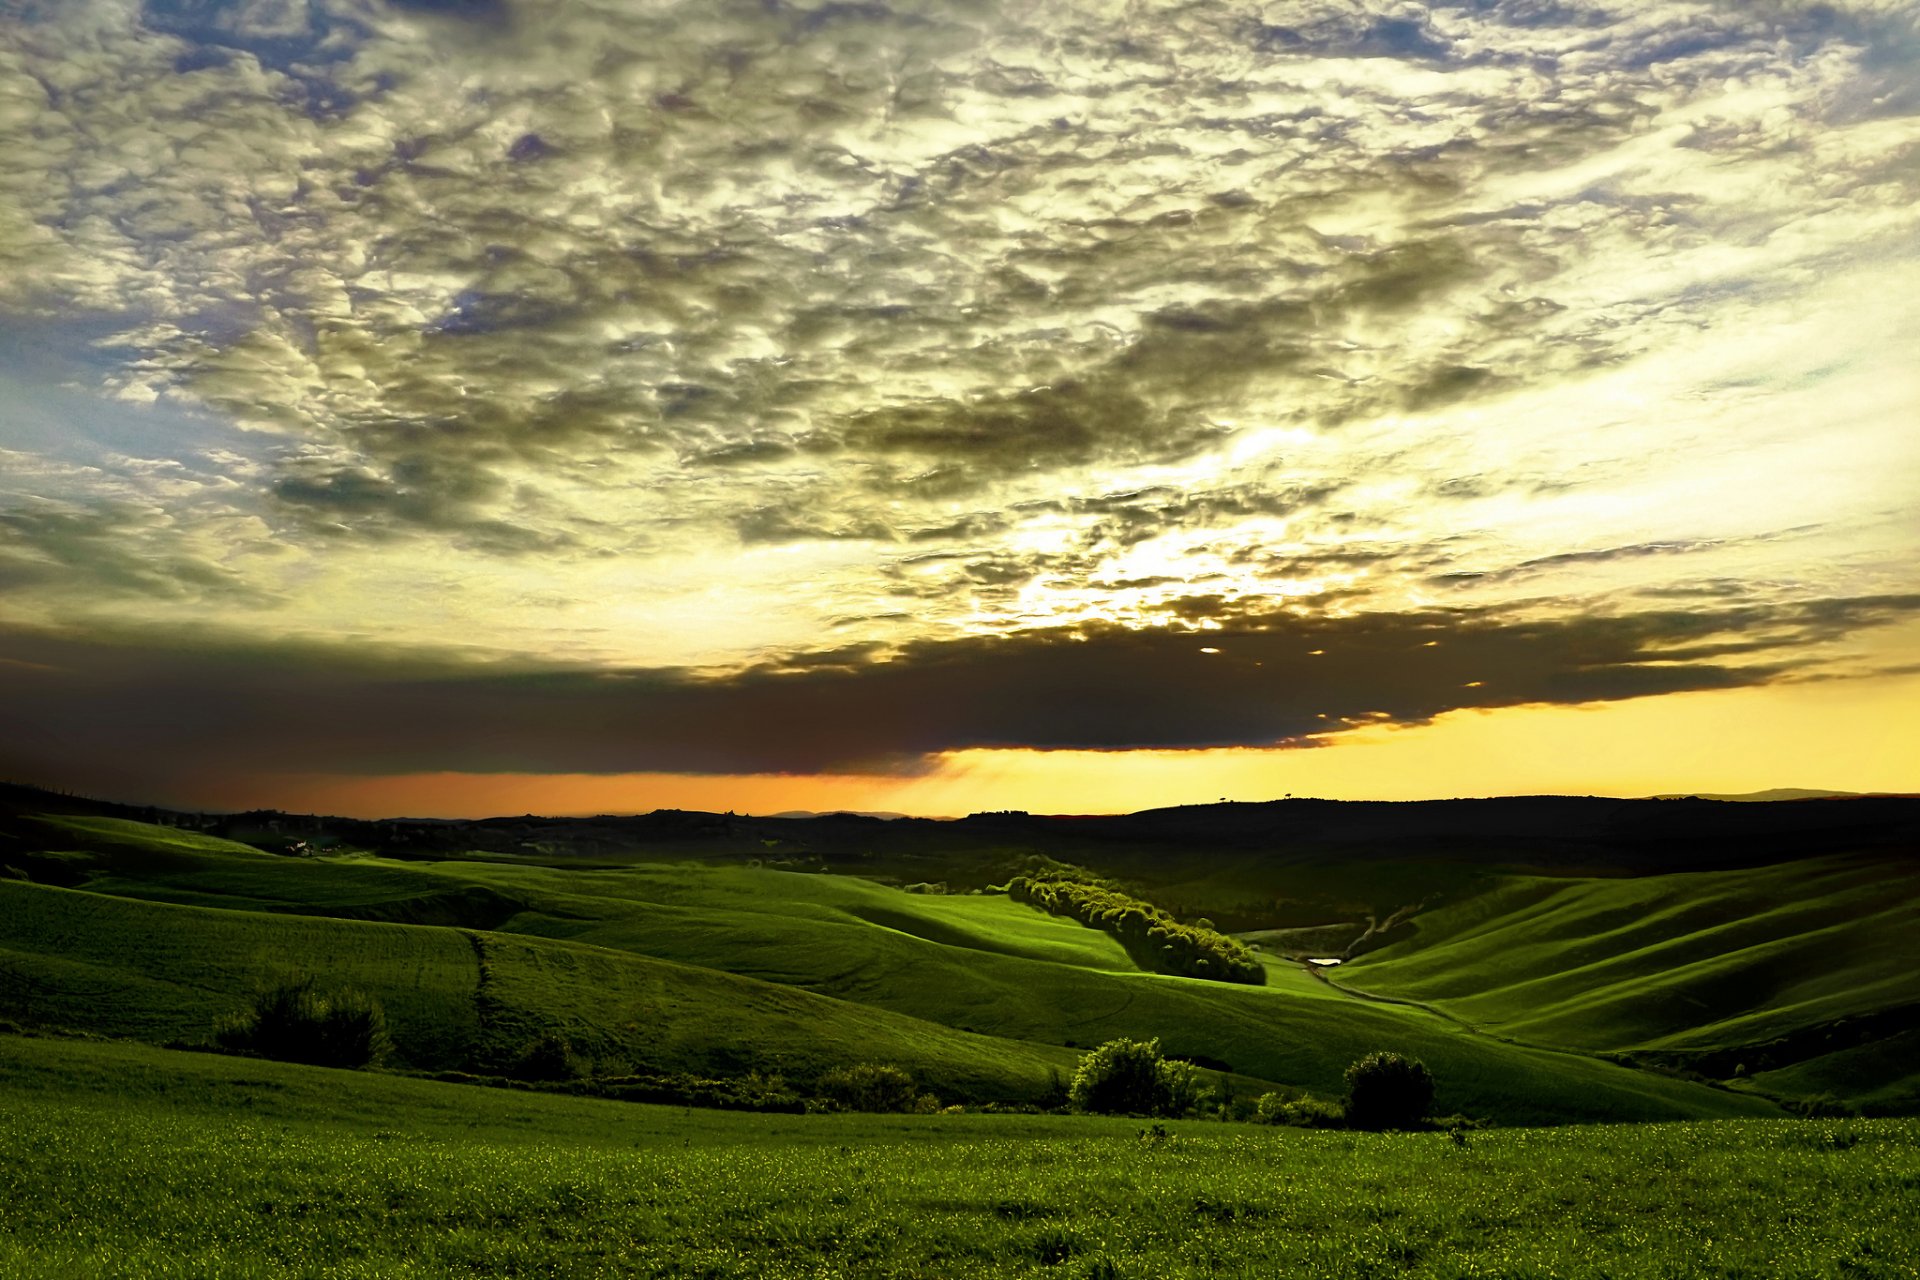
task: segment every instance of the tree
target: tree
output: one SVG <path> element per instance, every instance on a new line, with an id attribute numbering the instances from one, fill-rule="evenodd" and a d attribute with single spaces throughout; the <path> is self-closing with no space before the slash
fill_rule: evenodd
<path id="1" fill-rule="evenodd" d="M 568 1038 L 557 1029 L 549 1029 L 531 1039 L 522 1047 L 508 1067 L 509 1074 L 514 1078 L 526 1081 L 566 1081 L 585 1075 L 588 1064 L 576 1054 Z"/>
<path id="2" fill-rule="evenodd" d="M 1164 1058 L 1157 1038 L 1141 1042 L 1124 1038 L 1108 1041 L 1084 1055 L 1067 1090 L 1071 1106 L 1080 1111 L 1108 1114 L 1180 1115 L 1191 1108 L 1197 1096 L 1197 1072 L 1190 1063 Z"/>
<path id="3" fill-rule="evenodd" d="M 215 1031 L 216 1044 L 228 1051 L 320 1066 L 357 1067 L 373 1064 L 390 1049 L 383 1010 L 372 997 L 351 989 L 322 990 L 312 977 L 301 977 L 260 992 L 248 1010 L 223 1022 Z"/>
<path id="4" fill-rule="evenodd" d="M 833 1070 L 820 1077 L 817 1091 L 842 1109 L 866 1112 L 902 1112 L 914 1110 L 919 1097 L 912 1076 L 902 1068 L 889 1064 L 861 1063 Z"/>
<path id="5" fill-rule="evenodd" d="M 1348 1091 L 1346 1106 L 1348 1124 L 1358 1128 L 1379 1129 L 1416 1127 L 1424 1120 L 1433 1101 L 1434 1080 L 1427 1067 L 1420 1060 L 1389 1052 L 1375 1052 L 1351 1063 L 1345 1074 Z"/>

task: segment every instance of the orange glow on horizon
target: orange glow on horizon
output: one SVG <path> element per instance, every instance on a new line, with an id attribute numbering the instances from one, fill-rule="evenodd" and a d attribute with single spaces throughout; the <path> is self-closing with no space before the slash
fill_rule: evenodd
<path id="1" fill-rule="evenodd" d="M 566 775 L 429 773 L 373 777 L 314 775 L 257 777 L 171 801 L 213 809 L 264 807 L 362 817 L 473 817 L 513 814 L 635 813 L 670 808 L 765 815 L 792 810 L 894 812 L 937 817 L 1008 807 L 1046 813 L 1107 813 L 1220 800 L 1268 800 L 1290 795 L 1387 800 L 1526 794 L 1645 795 L 1678 792 L 1740 793 L 1789 786 L 1858 791 L 1920 792 L 1920 674 L 1682 695 L 1584 707 L 1527 707 L 1451 713 L 1426 726 L 1358 728 L 1316 748 L 1125 752 L 978 750 L 950 753 L 921 775 Z"/>

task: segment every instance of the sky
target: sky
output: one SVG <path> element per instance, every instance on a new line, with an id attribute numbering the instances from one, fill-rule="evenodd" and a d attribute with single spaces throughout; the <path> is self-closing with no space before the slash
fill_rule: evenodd
<path id="1" fill-rule="evenodd" d="M 1457 3 L 1005 0 L 0 0 L 0 776 L 136 801 L 416 816 L 655 809 L 1109 812 L 1226 799 L 1920 788 L 1920 5 L 1909 0 L 1461 0 Z"/>

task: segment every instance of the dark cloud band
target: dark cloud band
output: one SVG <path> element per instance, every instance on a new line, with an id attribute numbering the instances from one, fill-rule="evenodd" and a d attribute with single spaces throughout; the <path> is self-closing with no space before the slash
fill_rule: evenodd
<path id="1" fill-rule="evenodd" d="M 135 647 L 17 632 L 0 645 L 0 693 L 13 729 L 0 753 L 0 770 L 104 788 L 163 785 L 225 772 L 808 773 L 917 771 L 936 753 L 975 748 L 1098 749 L 1316 745 L 1360 725 L 1417 723 L 1459 708 L 1602 702 L 1683 691 L 1760 685 L 1791 675 L 1814 647 L 1920 611 L 1920 596 L 1888 596 L 1785 607 L 1646 612 L 1573 619 L 1539 619 L 1469 609 L 1329 617 L 1240 614 L 1207 629 L 1063 628 L 1004 637 L 921 642 L 887 654 L 865 646 L 711 679 L 680 671 L 482 666 L 450 656 L 390 651 L 145 641 Z"/>

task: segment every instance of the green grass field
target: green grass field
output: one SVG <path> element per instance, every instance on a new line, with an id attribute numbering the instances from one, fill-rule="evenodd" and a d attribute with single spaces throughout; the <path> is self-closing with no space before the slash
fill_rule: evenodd
<path id="1" fill-rule="evenodd" d="M 1337 1096 L 1346 1063 L 1380 1048 L 1421 1056 L 1439 1078 L 1438 1109 L 1512 1124 L 1778 1115 L 1778 1103 L 1819 1096 L 1885 1113 L 1920 1109 L 1920 1078 L 1907 1054 L 1920 949 L 1920 892 L 1883 859 L 1832 855 L 1746 870 L 1604 878 L 1503 873 L 1479 865 L 1447 881 L 1445 864 L 1381 860 L 1323 867 L 1231 853 L 1198 878 L 1191 858 L 1164 892 L 1216 902 L 1268 891 L 1282 920 L 1291 901 L 1350 905 L 1379 919 L 1415 892 L 1435 899 L 1387 943 L 1319 980 L 1299 965 L 1273 957 L 1266 987 L 1230 986 L 1141 973 L 1112 937 L 991 894 L 914 893 L 856 876 L 727 863 L 539 865 L 523 860 L 400 861 L 363 854 L 301 858 L 115 817 L 26 818 L 34 846 L 13 858 L 31 882 L 0 880 L 0 1016 L 25 1027 L 61 1027 L 160 1042 L 201 1042 L 263 984 L 302 974 L 368 991 L 386 1007 L 400 1066 L 498 1073 L 543 1034 L 558 1033 L 603 1074 L 776 1072 L 803 1082 L 850 1061 L 897 1062 L 943 1100 L 1045 1101 L 1085 1048 L 1116 1036 L 1158 1037 L 1167 1050 L 1229 1072 L 1241 1097 L 1270 1088 Z M 1724 1087 L 1670 1073 L 1694 1066 Z"/>
<path id="2" fill-rule="evenodd" d="M 855 877 L 717 865 L 565 869 L 484 862 L 405 863 L 365 857 L 273 858 L 239 846 L 197 846 L 157 827 L 151 865 L 139 856 L 137 823 L 117 823 L 106 840 L 96 821 L 63 825 L 65 866 L 88 869 L 77 889 L 0 881 L 0 906 L 14 923 L 0 937 L 0 1018 L 161 1041 L 203 1042 L 217 1019 L 240 1009 L 262 982 L 300 974 L 367 990 L 385 1005 L 402 1065 L 497 1073 L 543 1033 L 559 1032 L 607 1074 L 776 1072 L 801 1081 L 856 1060 L 897 1063 L 943 1100 L 1045 1101 L 1071 1072 L 1079 1050 L 1118 1036 L 1159 1037 L 1166 1049 L 1229 1070 L 1242 1097 L 1273 1088 L 1337 1096 L 1347 1063 L 1386 1048 L 1421 1056 L 1439 1077 L 1438 1109 L 1512 1123 L 1706 1118 L 1778 1114 L 1767 1100 L 1541 1046 L 1509 1044 L 1427 1011 L 1349 999 L 1294 965 L 1275 961 L 1267 987 L 1231 986 L 1139 973 L 1111 937 L 996 896 L 915 894 Z"/>
<path id="3" fill-rule="evenodd" d="M 1512 878 L 1483 893 L 1419 916 L 1412 936 L 1342 967 L 1335 978 L 1344 987 L 1416 1001 L 1505 1036 L 1584 1049 L 1719 1050 L 1780 1040 L 1863 1019 L 1879 1019 L 1893 1029 L 1920 1023 L 1920 884 L 1884 859 L 1832 856 L 1759 868 L 1617 879 Z M 1856 1055 L 1850 1072 L 1844 1059 L 1815 1074 L 1845 1092 L 1860 1084 L 1879 1101 L 1920 1105 L 1911 1077 Z M 1790 1074 L 1770 1082 L 1783 1092 L 1801 1092 Z"/>
<path id="4" fill-rule="evenodd" d="M 357 851 L 302 858 L 116 817 L 15 817 L 0 824 L 0 1020 L 29 1033 L 0 1035 L 0 1277 L 398 1276 L 935 1277 L 1915 1277 L 1920 1252 L 1920 1022 L 1911 1022 L 1920 893 L 1894 858 L 1832 855 L 1738 871 L 1580 877 L 1386 857 L 1339 865 L 1237 852 L 1137 881 L 1172 903 L 1232 910 L 1276 939 L 1350 941 L 1372 920 L 1412 916 L 1372 950 L 1328 973 L 1270 954 L 1264 987 L 1144 974 L 1111 937 L 993 893 L 917 893 L 848 873 L 760 865 L 751 857 L 391 859 Z M 1083 1049 L 1114 1037 L 1156 1037 L 1244 1106 L 1263 1091 L 1338 1097 L 1346 1064 L 1375 1049 L 1418 1055 L 1437 1077 L 1435 1108 L 1496 1127 L 1386 1135 L 1222 1122 L 980 1112 L 977 1103 L 1055 1104 Z M 370 993 L 384 1008 L 394 1047 L 384 1070 L 337 1071 L 191 1051 L 265 986 L 301 976 Z M 803 1092 L 836 1067 L 892 1063 L 963 1115 L 752 1114 L 609 1101 L 633 1077 L 778 1075 Z M 573 1078 L 506 1087 L 529 1049 L 559 1035 Z M 1903 1118 L 1790 1120 L 1781 1106 L 1808 1098 Z M 1016 867 L 1020 850 L 994 847 L 979 856 Z"/>
<path id="5" fill-rule="evenodd" d="M 1459 1145 L 1443 1133 L 1370 1136 L 1177 1121 L 1157 1140 L 1137 1121 L 1055 1116 L 756 1116 L 621 1104 L 101 1043 L 0 1037 L 0 1275 L 25 1278 L 328 1277 L 1169 1277 L 1743 1277 L 1910 1278 L 1920 1262 L 1920 1121 L 1744 1121 L 1482 1132 Z"/>

